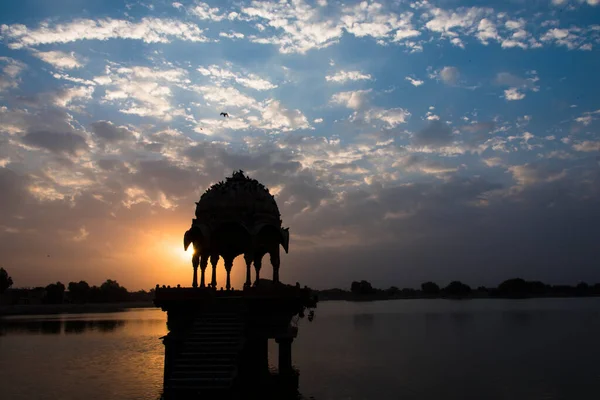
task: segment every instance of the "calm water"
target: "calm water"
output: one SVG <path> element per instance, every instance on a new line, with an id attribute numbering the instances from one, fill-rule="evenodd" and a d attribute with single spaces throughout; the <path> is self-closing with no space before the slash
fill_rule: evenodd
<path id="1" fill-rule="evenodd" d="M 435 300 L 412 300 L 367 303 L 325 302 L 319 304 L 314 322 L 301 321 L 299 337 L 294 344 L 294 362 L 301 372 L 301 391 L 304 397 L 319 400 L 340 399 L 512 399 L 600 399 L 600 298 L 582 299 L 492 300 L 453 301 Z M 152 309 L 116 313 L 0 320 L 0 398 L 13 400 L 28 399 L 68 400 L 73 399 L 140 399 L 157 400 L 161 392 L 163 348 L 159 338 L 166 333 L 164 312 Z M 270 359 L 275 363 L 277 346 L 273 343 L 270 349 Z"/>

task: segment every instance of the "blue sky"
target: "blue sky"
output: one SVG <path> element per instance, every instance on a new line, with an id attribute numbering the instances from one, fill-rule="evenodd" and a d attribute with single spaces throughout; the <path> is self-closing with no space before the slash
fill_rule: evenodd
<path id="1" fill-rule="evenodd" d="M 150 286 L 160 279 L 184 284 L 190 268 L 179 246 L 196 198 L 208 185 L 241 168 L 270 187 L 279 202 L 284 222 L 291 226 L 293 252 L 282 261 L 289 278 L 318 286 L 345 286 L 353 279 L 372 279 L 376 285 L 415 285 L 424 280 L 462 279 L 473 284 L 492 284 L 513 276 L 559 281 L 600 280 L 597 263 L 599 173 L 600 6 L 597 0 L 356 2 L 314 1 L 250 2 L 30 1 L 0 3 L 0 184 L 6 193 L 0 223 L 4 260 L 0 260 L 26 286 L 54 280 L 117 278 L 132 287 Z M 153 266 L 141 275 L 139 263 Z M 364 265 L 382 265 L 367 272 Z"/>

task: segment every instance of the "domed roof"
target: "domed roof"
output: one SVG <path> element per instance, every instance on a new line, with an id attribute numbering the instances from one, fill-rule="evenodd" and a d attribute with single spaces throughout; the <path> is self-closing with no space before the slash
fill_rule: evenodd
<path id="1" fill-rule="evenodd" d="M 281 225 L 279 210 L 274 198 L 266 187 L 258 181 L 246 176 L 241 170 L 236 172 L 225 180 L 217 183 L 208 188 L 197 203 L 196 216 L 199 222 L 214 222 L 237 221 L 249 226 L 260 222 Z"/>

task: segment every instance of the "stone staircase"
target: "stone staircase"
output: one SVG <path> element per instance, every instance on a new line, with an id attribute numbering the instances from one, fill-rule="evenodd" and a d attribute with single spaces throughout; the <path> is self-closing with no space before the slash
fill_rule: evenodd
<path id="1" fill-rule="evenodd" d="M 175 362 L 170 376 L 168 380 L 169 391 L 177 398 L 194 398 L 200 395 L 223 398 L 226 393 L 230 393 L 237 375 L 238 356 L 244 345 L 244 323 L 240 315 L 236 313 L 221 312 L 217 313 L 204 314 L 195 320 L 187 336 L 183 342 L 182 349 Z"/>

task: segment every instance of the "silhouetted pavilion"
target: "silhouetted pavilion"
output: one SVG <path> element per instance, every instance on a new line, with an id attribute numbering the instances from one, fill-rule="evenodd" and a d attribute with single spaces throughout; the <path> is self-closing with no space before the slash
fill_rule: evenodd
<path id="1" fill-rule="evenodd" d="M 279 245 L 287 252 L 289 240 L 288 228 L 284 230 L 275 199 L 263 185 L 238 171 L 231 177 L 210 187 L 200 198 L 190 229 L 184 234 L 184 248 L 193 245 L 192 263 L 194 272 L 191 288 L 156 288 L 155 304 L 167 312 L 169 333 L 162 339 L 165 346 L 164 388 L 165 400 L 195 398 L 201 395 L 234 398 L 251 394 L 265 397 L 265 393 L 276 395 L 294 394 L 298 387 L 298 371 L 292 367 L 291 345 L 298 329 L 290 324 L 295 316 L 303 316 L 305 309 L 316 307 L 316 299 L 308 288 L 286 285 L 279 281 Z M 244 290 L 231 290 L 230 273 L 235 257 L 243 255 L 247 268 Z M 268 339 L 275 339 L 279 346 L 279 367 L 277 373 L 270 373 L 268 363 Z M 226 290 L 217 290 L 216 271 L 219 257 L 223 258 L 227 274 Z M 273 269 L 273 281 L 260 279 L 261 260 L 268 253 Z M 205 272 L 209 259 L 213 268 L 210 286 L 205 284 Z M 251 268 L 253 264 L 257 275 L 253 286 L 251 280 Z M 198 266 L 201 273 L 199 286 L 197 274 Z"/>

